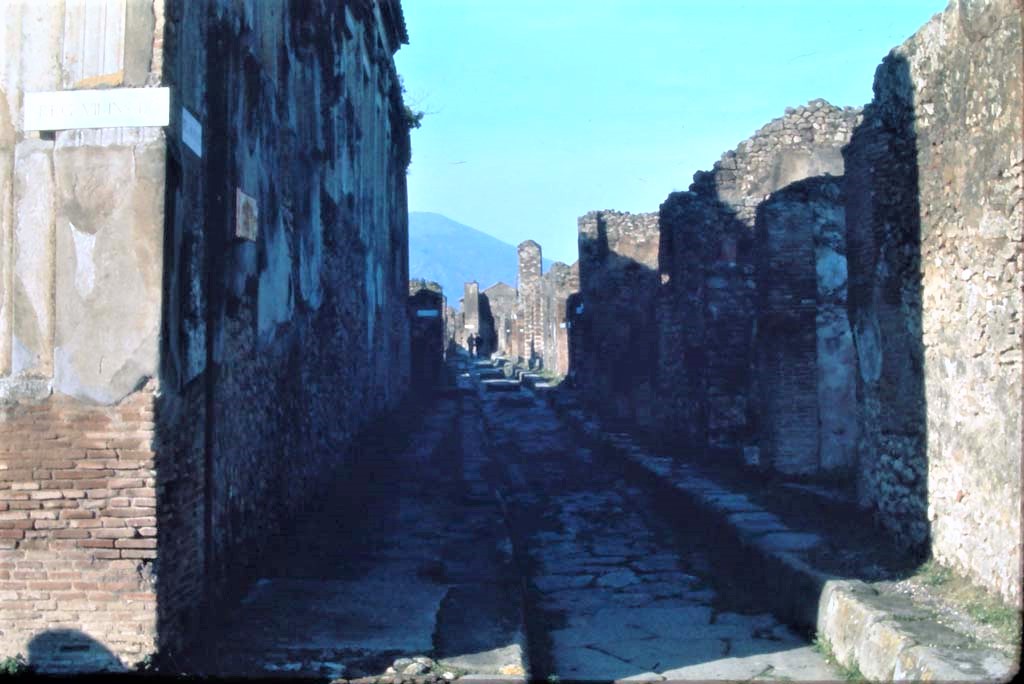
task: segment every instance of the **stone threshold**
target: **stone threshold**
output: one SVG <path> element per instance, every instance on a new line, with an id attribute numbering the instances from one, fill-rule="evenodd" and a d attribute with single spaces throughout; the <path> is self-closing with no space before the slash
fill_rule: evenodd
<path id="1" fill-rule="evenodd" d="M 977 640 L 936 621 L 928 610 L 907 596 L 858 579 L 844 578 L 816 567 L 813 553 L 827 541 L 819 534 L 789 527 L 781 518 L 740 492 L 728 488 L 695 466 L 647 451 L 627 434 L 604 432 L 598 419 L 562 398 L 558 392 L 536 391 L 588 442 L 627 465 L 627 470 L 657 495 L 668 500 L 668 505 L 700 516 L 700 523 L 709 526 L 722 542 L 721 546 L 735 548 L 733 568 L 758 574 L 757 584 L 764 585 L 766 601 L 779 616 L 800 627 L 815 630 L 820 638 L 827 640 L 838 663 L 848 668 L 857 667 L 865 678 L 876 681 L 1011 681 L 1019 667 L 1019 650 L 1015 661 L 1002 652 L 978 644 Z"/>

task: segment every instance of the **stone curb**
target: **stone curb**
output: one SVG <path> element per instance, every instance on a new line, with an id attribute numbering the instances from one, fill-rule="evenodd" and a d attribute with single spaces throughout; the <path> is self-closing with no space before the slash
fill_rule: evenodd
<path id="1" fill-rule="evenodd" d="M 1018 666 L 1000 652 L 971 646 L 967 638 L 933 621 L 929 624 L 945 643 L 941 646 L 924 645 L 892 610 L 880 604 L 878 592 L 864 581 L 838 578 L 814 567 L 806 555 L 823 541 L 818 535 L 789 529 L 782 520 L 744 495 L 726 489 L 694 467 L 648 453 L 624 433 L 604 433 L 597 420 L 577 408 L 566 407 L 553 392 L 537 392 L 592 444 L 612 451 L 662 492 L 689 508 L 697 508 L 718 533 L 736 543 L 743 552 L 738 564 L 765 568 L 773 591 L 769 596 L 777 613 L 798 625 L 811 628 L 830 643 L 837 661 L 848 668 L 856 665 L 867 679 L 879 681 L 1011 681 Z M 904 616 L 908 620 L 921 621 L 920 614 Z"/>

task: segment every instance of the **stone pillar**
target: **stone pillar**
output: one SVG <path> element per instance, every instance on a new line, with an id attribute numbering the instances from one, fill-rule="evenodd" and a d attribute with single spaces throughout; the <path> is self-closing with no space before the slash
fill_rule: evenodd
<path id="1" fill-rule="evenodd" d="M 459 334 L 468 350 L 469 347 L 469 337 L 480 332 L 479 299 L 479 284 L 475 281 L 471 281 L 464 284 L 463 310 L 464 314 L 463 327 Z"/>
<path id="2" fill-rule="evenodd" d="M 521 355 L 530 367 L 541 364 L 544 350 L 543 337 L 541 284 L 542 266 L 542 253 L 540 245 L 530 239 L 518 245 L 519 270 L 518 275 L 518 289 L 521 313 L 520 326 L 523 330 Z"/>

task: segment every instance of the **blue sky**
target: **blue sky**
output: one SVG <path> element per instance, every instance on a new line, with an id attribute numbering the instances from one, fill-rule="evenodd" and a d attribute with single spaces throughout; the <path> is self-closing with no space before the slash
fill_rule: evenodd
<path id="1" fill-rule="evenodd" d="M 437 212 L 513 244 L 532 238 L 542 245 L 544 256 L 570 263 L 576 260 L 576 218 L 590 210 L 655 211 L 670 191 L 687 189 L 696 170 L 709 169 L 719 157 L 787 108 L 821 97 L 841 107 L 869 102 L 874 71 L 881 59 L 947 4 L 943 0 L 403 0 L 410 41 L 395 56 L 410 107 L 427 112 L 420 129 L 413 131 L 413 160 L 408 174 L 410 210 Z"/>

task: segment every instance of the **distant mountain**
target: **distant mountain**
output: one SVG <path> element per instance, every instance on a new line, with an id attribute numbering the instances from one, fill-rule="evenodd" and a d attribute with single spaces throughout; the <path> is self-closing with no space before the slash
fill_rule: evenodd
<path id="1" fill-rule="evenodd" d="M 459 308 L 458 300 L 463 296 L 465 282 L 477 280 L 481 291 L 502 280 L 513 287 L 517 285 L 518 256 L 516 247 L 478 230 L 452 220 L 440 214 L 427 212 L 409 212 L 409 232 L 410 278 L 422 278 L 440 283 L 450 306 Z M 546 273 L 553 262 L 544 258 L 543 268 Z"/>

